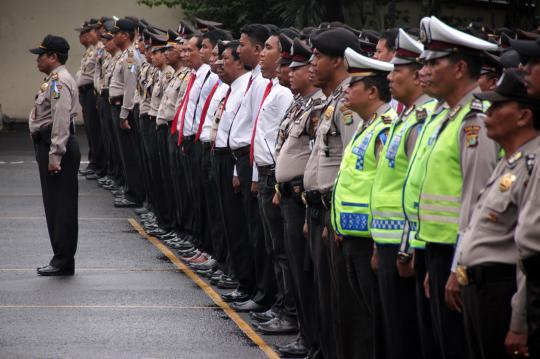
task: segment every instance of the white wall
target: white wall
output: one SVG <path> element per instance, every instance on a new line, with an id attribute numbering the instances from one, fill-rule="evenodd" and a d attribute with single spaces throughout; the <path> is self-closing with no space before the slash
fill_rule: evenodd
<path id="1" fill-rule="evenodd" d="M 152 8 L 137 5 L 137 0 L 0 0 L 0 74 L 0 103 L 5 114 L 14 118 L 26 120 L 33 103 L 34 96 L 43 80 L 44 76 L 36 68 L 36 56 L 29 53 L 28 49 L 38 46 L 46 34 L 52 34 L 66 37 L 71 47 L 67 66 L 72 74 L 76 73 L 84 50 L 78 39 L 78 34 L 74 29 L 90 18 L 98 18 L 102 16 L 136 16 L 142 18 L 159 27 L 175 29 L 182 16 L 182 11 L 179 7 L 172 8 L 160 7 Z"/>

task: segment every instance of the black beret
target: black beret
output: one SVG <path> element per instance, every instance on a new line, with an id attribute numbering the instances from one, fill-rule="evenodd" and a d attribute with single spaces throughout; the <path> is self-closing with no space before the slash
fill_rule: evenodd
<path id="1" fill-rule="evenodd" d="M 333 28 L 314 34 L 311 38 L 311 46 L 326 55 L 334 57 L 344 57 L 345 50 L 349 47 L 356 51 L 361 52 L 357 36 L 352 32 L 344 28 Z"/>
<path id="2" fill-rule="evenodd" d="M 48 52 L 56 53 L 62 55 L 68 55 L 70 47 L 68 43 L 65 38 L 58 36 L 48 34 L 43 40 L 40 46 L 29 50 L 32 53 L 38 55 Z"/>
<path id="3" fill-rule="evenodd" d="M 135 27 L 134 22 L 126 18 L 125 19 L 121 19 L 117 20 L 111 30 L 111 33 L 124 32 L 130 33 L 134 33 L 135 31 Z"/>
<path id="4" fill-rule="evenodd" d="M 280 65 L 289 65 L 291 62 L 291 52 L 293 41 L 292 39 L 283 32 L 279 34 L 279 40 L 281 47 L 281 55 L 280 62 L 279 60 Z"/>
<path id="5" fill-rule="evenodd" d="M 299 38 L 295 38 L 293 42 L 292 51 L 291 49 L 292 61 L 289 67 L 294 68 L 304 66 L 309 64 L 309 61 L 312 55 L 312 51 L 306 43 Z"/>

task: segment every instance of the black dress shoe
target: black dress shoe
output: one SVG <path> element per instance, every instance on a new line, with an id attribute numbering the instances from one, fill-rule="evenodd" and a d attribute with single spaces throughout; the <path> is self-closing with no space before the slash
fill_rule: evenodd
<path id="1" fill-rule="evenodd" d="M 229 293 L 226 293 L 221 295 L 222 299 L 226 302 L 243 302 L 249 299 L 250 297 L 251 296 L 247 293 L 242 292 L 237 290 L 234 291 Z"/>
<path id="2" fill-rule="evenodd" d="M 298 332 L 298 328 L 297 324 L 290 321 L 278 318 L 276 318 L 264 323 L 260 323 L 257 328 L 261 333 L 269 335 L 277 335 L 292 334 Z"/>
<path id="3" fill-rule="evenodd" d="M 157 227 L 154 229 L 148 230 L 147 233 L 153 236 L 157 236 L 162 235 L 167 233 L 168 232 L 158 227 Z"/>
<path id="4" fill-rule="evenodd" d="M 136 208 L 134 211 L 136 214 L 140 216 L 140 215 L 148 213 L 150 211 L 145 207 L 139 207 L 141 208 Z"/>
<path id="5" fill-rule="evenodd" d="M 79 170 L 79 173 L 84 176 L 85 176 L 91 173 L 95 173 L 95 171 L 94 170 L 90 168 L 86 168 L 86 169 Z"/>
<path id="6" fill-rule="evenodd" d="M 42 267 L 41 267 L 37 269 L 37 273 L 42 276 L 63 276 L 74 275 L 74 267 L 70 267 L 62 268 L 49 265 L 46 266 Z"/>
<path id="7" fill-rule="evenodd" d="M 254 312 L 250 313 L 250 317 L 251 317 L 261 323 L 267 322 L 277 317 L 279 315 L 276 313 L 271 309 L 268 310 L 264 312 Z"/>
<path id="8" fill-rule="evenodd" d="M 218 288 L 223 289 L 233 289 L 237 287 L 238 286 L 238 282 L 235 280 L 227 276 L 222 276 L 218 282 L 217 285 Z"/>
<path id="9" fill-rule="evenodd" d="M 117 201 L 114 202 L 114 207 L 119 208 L 135 208 L 140 206 L 141 205 L 131 201 L 130 201 L 124 198 L 124 199 Z"/>
<path id="10" fill-rule="evenodd" d="M 303 344 L 295 342 L 285 346 L 278 347 L 276 348 L 279 355 L 283 358 L 302 358 L 306 357 L 307 354 L 308 356 L 308 348 L 306 348 Z"/>
<path id="11" fill-rule="evenodd" d="M 99 178 L 97 174 L 95 173 L 96 172 L 92 173 L 85 175 L 85 178 L 88 180 L 97 180 Z"/>
<path id="12" fill-rule="evenodd" d="M 257 303 L 250 299 L 244 302 L 235 302 L 230 304 L 231 308 L 238 312 L 251 312 L 249 311 L 258 312 L 256 311 L 261 312 L 267 310 L 267 307 L 261 305 Z"/>

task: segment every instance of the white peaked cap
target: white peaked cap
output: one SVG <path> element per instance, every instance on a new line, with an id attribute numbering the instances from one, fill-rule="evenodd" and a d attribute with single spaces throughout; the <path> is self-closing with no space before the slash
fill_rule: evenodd
<path id="1" fill-rule="evenodd" d="M 429 60 L 446 56 L 452 53 L 461 51 L 479 54 L 484 51 L 492 51 L 497 50 L 498 46 L 494 44 L 458 30 L 444 23 L 434 16 L 422 18 L 420 25 L 420 37 L 425 46 L 425 49 L 422 58 Z"/>
<path id="2" fill-rule="evenodd" d="M 389 72 L 393 71 L 394 65 L 390 63 L 370 58 L 362 55 L 350 48 L 345 49 L 345 59 L 348 67 L 348 71 L 351 77 L 356 78 L 361 78 L 370 76 L 374 76 L 383 72 Z"/>
<path id="3" fill-rule="evenodd" d="M 396 51 L 394 57 L 391 62 L 396 65 L 400 65 L 414 63 L 418 62 L 418 59 L 422 53 L 424 49 L 423 44 L 419 41 L 414 39 L 402 29 L 400 27 L 396 41 Z"/>

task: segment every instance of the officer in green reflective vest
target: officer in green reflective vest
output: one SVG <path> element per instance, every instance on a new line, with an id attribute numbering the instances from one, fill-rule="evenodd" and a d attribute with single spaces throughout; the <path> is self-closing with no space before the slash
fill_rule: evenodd
<path id="1" fill-rule="evenodd" d="M 392 338 L 393 345 L 387 347 L 386 358 L 401 358 L 404 352 L 413 357 L 422 357 L 419 339 L 415 300 L 415 281 L 412 273 L 406 277 L 400 277 L 396 264 L 396 260 L 403 231 L 405 220 L 402 208 L 403 185 L 405 180 L 408 164 L 423 123 L 427 116 L 434 108 L 436 101 L 423 93 L 419 80 L 418 72 L 422 66 L 418 59 L 423 50 L 423 45 L 409 36 L 403 29 L 399 29 L 395 55 L 391 62 L 394 64 L 394 69 L 388 76 L 390 91 L 395 99 L 404 105 L 405 109 L 392 124 L 386 143 L 380 155 L 370 200 L 372 218 L 371 233 L 376 244 L 377 272 L 382 308 L 383 331 L 385 338 Z"/>
<path id="2" fill-rule="evenodd" d="M 370 263 L 374 245 L 371 235 L 371 228 L 370 196 L 380 152 L 385 143 L 390 125 L 397 115 L 390 105 L 391 96 L 388 85 L 387 74 L 394 69 L 392 64 L 365 57 L 349 48 L 344 52 L 351 78 L 350 85 L 346 92 L 346 106 L 360 115 L 366 121 L 357 130 L 351 141 L 345 149 L 333 192 L 331 212 L 331 221 L 338 240 L 343 239 L 343 252 L 349 280 L 362 311 L 365 330 L 366 345 L 371 349 L 368 357 L 378 357 L 382 355 L 383 341 L 382 328 L 380 320 L 380 302 L 378 297 L 377 280 L 371 269 Z"/>
<path id="3" fill-rule="evenodd" d="M 458 234 L 466 228 L 478 194 L 489 178 L 496 164 L 498 155 L 497 145 L 487 137 L 484 125 L 484 104 L 472 96 L 479 91 L 477 83 L 482 63 L 482 51 L 495 50 L 498 46 L 454 29 L 432 16 L 421 20 L 421 38 L 425 48 L 423 55 L 430 91 L 438 98 L 447 102 L 449 109 L 438 115 L 443 118 L 430 137 L 431 146 L 425 164 L 425 173 L 421 187 L 418 210 L 419 217 L 417 239 L 426 242 L 426 264 L 434 332 L 440 358 L 462 358 L 466 356 L 466 349 L 459 286 L 451 270 Z"/>

